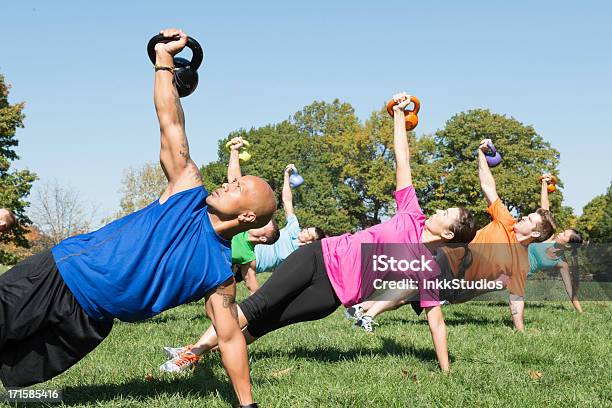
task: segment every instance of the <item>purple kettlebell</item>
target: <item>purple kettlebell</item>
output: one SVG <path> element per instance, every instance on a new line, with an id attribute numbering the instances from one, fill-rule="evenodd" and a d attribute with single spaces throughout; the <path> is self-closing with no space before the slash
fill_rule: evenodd
<path id="1" fill-rule="evenodd" d="M 489 151 L 485 153 L 486 159 L 489 167 L 494 167 L 500 164 L 502 160 L 502 157 L 499 152 L 498 153 L 492 143 L 488 143 L 487 145 L 489 149 Z"/>
<path id="2" fill-rule="evenodd" d="M 292 173 L 289 177 L 289 181 L 290 187 L 295 188 L 296 188 L 300 186 L 304 183 L 304 179 L 298 172 L 294 165 L 292 169 Z"/>

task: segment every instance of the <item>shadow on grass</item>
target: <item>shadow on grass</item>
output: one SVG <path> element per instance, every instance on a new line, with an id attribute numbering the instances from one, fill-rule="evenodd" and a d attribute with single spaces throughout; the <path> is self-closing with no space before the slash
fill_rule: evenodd
<path id="1" fill-rule="evenodd" d="M 178 321 L 203 324 L 210 321 L 208 319 L 204 314 L 182 315 L 169 313 L 165 313 L 154 317 L 149 319 L 128 323 L 131 325 L 138 325 L 154 323 L 155 324 L 162 324 L 170 322 L 174 322 Z"/>
<path id="2" fill-rule="evenodd" d="M 65 406 L 71 406 L 85 404 L 96 404 L 117 399 L 133 399 L 141 401 L 162 396 L 170 396 L 179 394 L 201 397 L 219 396 L 230 405 L 236 404 L 234 392 L 230 382 L 224 380 L 220 381 L 215 376 L 210 367 L 201 364 L 193 375 L 188 377 L 184 376 L 178 377 L 168 377 L 146 381 L 142 379 L 135 379 L 119 384 L 104 384 L 86 385 L 67 387 L 63 389 L 63 398 Z"/>
<path id="3" fill-rule="evenodd" d="M 484 326 L 504 324 L 508 323 L 501 319 L 494 317 L 479 316 L 469 313 L 457 311 L 452 311 L 448 309 L 444 309 L 446 313 L 444 319 L 446 324 L 455 326 L 460 325 L 473 325 Z M 412 325 L 427 325 L 428 323 L 426 319 L 417 317 L 409 318 L 394 316 L 385 316 L 384 320 L 381 319 L 381 324 L 390 323 Z"/>
<path id="4" fill-rule="evenodd" d="M 529 299 L 526 299 L 525 304 L 525 309 L 544 309 L 565 310 L 566 308 L 563 303 L 558 301 L 544 302 L 541 301 L 537 302 L 529 301 Z M 495 302 L 482 301 L 471 303 L 476 306 L 495 307 L 501 307 L 508 308 L 508 302 Z"/>
<path id="5" fill-rule="evenodd" d="M 361 348 L 356 347 L 345 350 L 339 348 L 326 346 L 319 348 L 309 348 L 300 346 L 290 350 L 278 350 L 274 351 L 262 350 L 250 350 L 250 356 L 255 359 L 276 358 L 284 356 L 309 360 L 313 360 L 326 363 L 331 363 L 347 361 L 353 361 L 365 356 L 406 355 L 411 355 L 425 362 L 431 362 L 436 360 L 436 356 L 433 348 L 420 348 L 413 345 L 400 343 L 391 338 L 383 337 L 379 337 L 382 343 L 379 348 Z"/>
<path id="6" fill-rule="evenodd" d="M 466 325 L 489 326 L 496 325 L 494 326 L 505 325 L 511 325 L 511 322 L 506 319 L 501 319 L 498 317 L 478 316 L 472 315 L 474 314 L 458 311 L 454 311 L 453 313 L 445 316 L 445 322 L 449 325 L 453 326 Z"/>

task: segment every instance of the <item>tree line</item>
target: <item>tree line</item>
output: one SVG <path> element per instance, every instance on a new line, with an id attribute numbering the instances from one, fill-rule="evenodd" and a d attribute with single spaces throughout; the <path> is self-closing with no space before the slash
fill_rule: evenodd
<path id="1" fill-rule="evenodd" d="M 302 225 L 318 225 L 331 235 L 363 229 L 381 222 L 394 214 L 394 184 L 393 123 L 383 104 L 362 124 L 350 104 L 336 100 L 329 102 L 315 101 L 280 123 L 232 132 L 217 143 L 217 160 L 200 167 L 206 189 L 211 190 L 225 182 L 229 153 L 224 144 L 232 137 L 240 136 L 249 141 L 252 160 L 242 163 L 243 173 L 259 175 L 267 180 L 280 198 L 284 168 L 289 163 L 294 163 L 306 181 L 294 194 L 296 213 Z M 476 150 L 481 139 L 491 138 L 503 156 L 503 163 L 493 169 L 500 197 L 516 217 L 531 212 L 539 206 L 539 176 L 544 173 L 558 174 L 559 152 L 530 126 L 512 118 L 481 108 L 455 114 L 436 133 L 418 136 L 409 131 L 409 138 L 414 185 L 425 215 L 450 206 L 465 206 L 474 213 L 479 224 L 484 226 L 488 218 L 477 175 Z M 23 103 L 8 104 L 9 88 L 0 74 L 0 207 L 12 208 L 20 222 L 13 233 L 1 236 L 0 263 L 14 263 L 22 254 L 18 248 L 28 248 L 31 244 L 25 237 L 32 229 L 32 222 L 26 213 L 29 193 L 36 178 L 34 172 L 10 170 L 10 163 L 18 158 L 14 150 L 17 145 L 16 129 L 23 126 Z M 33 199 L 39 243 L 48 246 L 67 236 L 86 231 L 92 224 L 90 212 L 84 211 L 75 195 L 57 185 L 45 185 Z M 551 207 L 559 228 L 578 227 L 595 242 L 610 241 L 612 224 L 612 184 L 606 193 L 596 197 L 585 206 L 583 215 L 577 218 L 570 207 L 564 206 L 562 188 L 550 195 Z M 107 222 L 142 208 L 157 198 L 165 186 L 165 178 L 157 162 L 126 169 L 122 182 L 120 208 Z M 277 217 L 282 226 L 284 215 L 280 207 Z M 564 186 L 560 177 L 558 186 Z"/>

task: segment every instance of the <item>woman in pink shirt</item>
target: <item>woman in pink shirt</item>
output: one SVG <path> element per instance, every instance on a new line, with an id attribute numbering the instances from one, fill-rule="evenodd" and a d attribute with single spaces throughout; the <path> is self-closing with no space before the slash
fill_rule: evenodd
<path id="1" fill-rule="evenodd" d="M 331 314 L 341 305 L 349 307 L 362 301 L 375 291 L 374 281 L 389 280 L 389 273 L 373 272 L 363 273 L 361 262 L 361 244 L 413 244 L 410 248 L 421 247 L 422 255 L 431 258 L 431 253 L 439 246 L 449 242 L 470 242 L 475 233 L 474 219 L 466 208 L 451 208 L 441 211 L 427 219 L 420 208 L 412 182 L 404 109 L 410 102 L 408 95 L 402 93 L 394 96 L 394 149 L 396 160 L 396 190 L 397 214 L 389 220 L 356 233 L 327 238 L 301 248 L 290 255 L 260 289 L 239 305 L 239 320 L 248 343 L 274 330 L 294 323 L 321 319 Z M 445 324 L 437 294 L 425 289 L 422 276 L 405 275 L 418 280 L 419 284 L 420 305 L 425 309 L 437 357 L 442 371 L 449 371 L 449 366 Z M 172 367 L 171 371 L 182 371 L 196 362 L 201 355 L 217 347 L 217 335 L 212 325 L 195 345 L 175 350 L 174 364 L 165 364 L 164 367 Z"/>

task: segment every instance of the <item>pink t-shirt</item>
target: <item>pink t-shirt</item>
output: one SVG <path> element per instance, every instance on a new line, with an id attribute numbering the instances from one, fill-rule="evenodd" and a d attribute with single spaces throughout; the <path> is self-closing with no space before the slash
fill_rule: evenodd
<path id="1" fill-rule="evenodd" d="M 420 244 L 426 218 L 419 205 L 413 185 L 394 192 L 397 205 L 397 214 L 389 220 L 353 234 L 348 233 L 343 235 L 323 239 L 321 243 L 327 273 L 337 296 L 344 306 L 351 306 L 362 301 L 375 291 L 374 280 L 387 278 L 388 273 L 362 273 L 361 264 L 361 244 Z M 430 307 L 440 305 L 439 301 L 434 300 L 437 296 L 419 285 L 420 307 Z M 423 245 L 413 245 L 410 247 L 418 247 L 431 258 L 430 254 Z"/>

